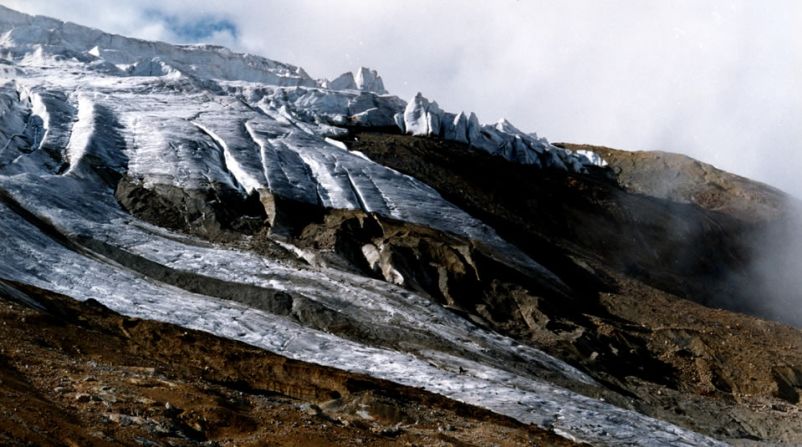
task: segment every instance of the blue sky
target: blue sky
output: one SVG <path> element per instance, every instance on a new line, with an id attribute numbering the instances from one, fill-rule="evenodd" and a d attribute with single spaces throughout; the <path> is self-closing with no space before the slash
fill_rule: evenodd
<path id="1" fill-rule="evenodd" d="M 363 65 L 380 70 L 389 91 L 407 99 L 420 90 L 450 111 L 475 111 L 485 123 L 505 116 L 522 129 L 535 132 L 553 141 L 591 143 L 629 149 L 665 150 L 684 153 L 722 168 L 779 186 L 802 197 L 802 149 L 802 27 L 802 2 L 795 0 L 567 0 L 558 2 L 542 0 L 291 0 L 0 0 L 1 4 L 27 12 L 44 14 L 130 36 L 184 43 L 199 41 L 218 44 L 302 66 L 313 76 L 330 78 Z"/>
<path id="2" fill-rule="evenodd" d="M 236 24 L 231 20 L 210 15 L 195 17 L 184 17 L 180 14 L 169 14 L 157 9 L 148 9 L 142 12 L 146 20 L 163 23 L 170 33 L 180 40 L 194 43 L 220 39 L 220 35 L 226 35 L 230 41 L 235 42 L 239 40 L 239 31 Z"/>

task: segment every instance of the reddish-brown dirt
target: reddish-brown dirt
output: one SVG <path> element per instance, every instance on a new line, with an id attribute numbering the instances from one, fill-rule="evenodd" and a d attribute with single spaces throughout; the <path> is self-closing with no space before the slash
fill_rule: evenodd
<path id="1" fill-rule="evenodd" d="M 166 324 L 123 317 L 93 302 L 82 303 L 30 287 L 9 284 L 41 302 L 47 310 L 37 310 L 0 296 L 0 446 L 193 446 L 390 446 L 575 445 L 553 434 L 476 408 L 418 390 L 330 368 L 294 361 L 236 342 Z"/>

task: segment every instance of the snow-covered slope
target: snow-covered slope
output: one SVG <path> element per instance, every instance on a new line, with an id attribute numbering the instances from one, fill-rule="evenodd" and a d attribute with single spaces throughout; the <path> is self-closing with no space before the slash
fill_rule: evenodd
<path id="1" fill-rule="evenodd" d="M 258 196 L 272 219 L 268 204 L 280 198 L 323 208 L 360 210 L 458 235 L 492 250 L 504 262 L 560 289 L 560 279 L 427 185 L 345 149 L 335 138 L 345 134 L 349 126 L 385 128 L 395 125 L 404 132 L 459 141 L 518 162 L 581 173 L 598 161 L 557 148 L 504 122 L 482 127 L 474 115 L 449 115 L 419 95 L 408 104 L 386 93 L 381 77 L 366 68 L 330 81 L 314 81 L 300 68 L 211 46 L 176 46 L 130 39 L 51 19 L 23 15 L 0 6 L 0 231 L 2 235 L 0 276 L 84 299 L 95 299 L 124 314 L 175 323 L 246 342 L 290 357 L 360 372 L 427 389 L 583 440 L 610 445 L 716 445 L 716 441 L 548 383 L 546 376 L 590 390 L 598 386 L 591 378 L 554 357 L 480 328 L 417 294 L 390 284 L 325 267 L 301 267 L 160 229 L 130 216 L 114 199 L 114 181 L 124 175 L 151 190 L 168 187 L 184 191 L 225 190 L 243 197 Z M 252 294 L 250 305 L 234 302 L 231 294 Z M 338 333 L 331 322 L 360 328 L 351 333 Z M 201 290 L 191 290 L 178 278 L 190 278 Z"/>

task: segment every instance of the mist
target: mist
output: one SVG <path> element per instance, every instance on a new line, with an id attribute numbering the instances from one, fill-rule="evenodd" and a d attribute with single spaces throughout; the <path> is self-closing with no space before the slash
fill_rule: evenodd
<path id="1" fill-rule="evenodd" d="M 802 201 L 791 199 L 784 204 L 785 212 L 781 218 L 762 227 L 751 242 L 751 258 L 747 272 L 751 284 L 746 284 L 746 289 L 751 291 L 747 304 L 755 314 L 802 328 L 802 236 L 799 231 L 802 226 Z"/>

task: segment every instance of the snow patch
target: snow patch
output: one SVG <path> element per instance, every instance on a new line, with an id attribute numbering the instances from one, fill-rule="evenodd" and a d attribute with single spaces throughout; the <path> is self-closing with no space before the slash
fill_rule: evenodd
<path id="1" fill-rule="evenodd" d="M 588 150 L 577 150 L 576 153 L 587 158 L 588 162 L 585 164 L 589 164 L 600 167 L 605 167 L 609 164 L 602 158 L 602 156 L 595 152 Z"/>
<path id="2" fill-rule="evenodd" d="M 79 167 L 82 159 L 86 153 L 95 129 L 94 117 L 95 109 L 95 103 L 87 96 L 80 93 L 78 101 L 78 109 L 77 120 L 73 126 L 70 140 L 66 151 L 69 167 L 64 175 L 73 175 Z"/>
<path id="3" fill-rule="evenodd" d="M 349 151 L 347 146 L 344 142 L 327 137 L 323 139 L 331 145 L 336 147 L 345 151 Z"/>

